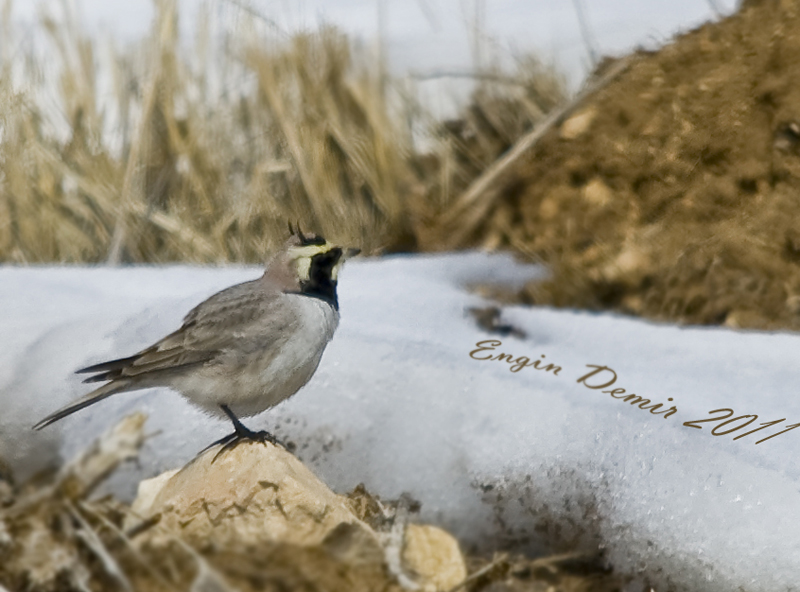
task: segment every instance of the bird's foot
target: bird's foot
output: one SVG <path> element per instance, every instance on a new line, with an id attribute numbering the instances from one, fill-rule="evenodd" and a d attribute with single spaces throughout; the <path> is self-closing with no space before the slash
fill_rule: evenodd
<path id="1" fill-rule="evenodd" d="M 270 443 L 274 445 L 279 446 L 290 452 L 290 448 L 270 433 L 264 430 L 258 431 L 254 431 L 244 426 L 227 405 L 219 405 L 223 411 L 231 420 L 234 426 L 234 432 L 214 442 L 200 453 L 220 444 L 222 446 L 215 456 L 212 463 L 223 453 L 234 448 L 240 443 L 244 441 L 260 442 L 265 444 Z"/>
<path id="2" fill-rule="evenodd" d="M 273 435 L 265 430 L 255 431 L 249 429 L 240 424 L 234 432 L 214 442 L 203 451 L 207 450 L 215 446 L 220 445 L 221 447 L 214 457 L 212 463 L 216 461 L 218 457 L 228 451 L 233 449 L 241 443 L 247 441 L 253 442 L 268 443 L 281 447 L 288 451 L 287 446 L 281 441 Z"/>

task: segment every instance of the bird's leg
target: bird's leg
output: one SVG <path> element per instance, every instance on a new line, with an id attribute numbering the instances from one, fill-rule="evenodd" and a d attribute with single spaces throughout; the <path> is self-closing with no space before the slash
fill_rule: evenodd
<path id="1" fill-rule="evenodd" d="M 270 433 L 264 430 L 258 431 L 254 431 L 244 426 L 227 405 L 220 405 L 221 409 L 227 415 L 234 425 L 234 432 L 214 442 L 208 447 L 204 451 L 216 445 L 223 445 L 220 450 L 215 456 L 212 462 L 216 460 L 222 453 L 233 448 L 243 441 L 255 441 L 264 443 L 268 442 L 286 449 L 287 446 Z"/>

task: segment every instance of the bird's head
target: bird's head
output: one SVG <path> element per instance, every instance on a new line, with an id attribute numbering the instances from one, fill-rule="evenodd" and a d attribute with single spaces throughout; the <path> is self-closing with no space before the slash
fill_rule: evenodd
<path id="1" fill-rule="evenodd" d="M 286 292 L 297 292 L 329 300 L 337 307 L 336 290 L 338 274 L 345 260 L 358 254 L 361 249 L 353 248 L 346 248 L 334 245 L 318 235 L 310 233 L 303 233 L 298 226 L 294 228 L 289 225 L 291 235 L 281 250 L 268 265 L 265 274 L 265 278 L 279 282 Z"/>

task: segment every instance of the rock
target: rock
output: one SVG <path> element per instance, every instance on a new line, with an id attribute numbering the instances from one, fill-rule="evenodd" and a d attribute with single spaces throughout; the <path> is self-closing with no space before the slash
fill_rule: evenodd
<path id="1" fill-rule="evenodd" d="M 448 533 L 438 528 L 428 525 L 409 524 L 406 528 L 405 535 L 405 543 L 402 555 L 404 566 L 424 591 L 429 592 L 449 591 L 465 580 L 467 576 L 467 570 L 457 540 Z"/>
<path id="2" fill-rule="evenodd" d="M 38 489 L 27 485 L 0 509 L 0 592 L 6 584 L 16 591 L 22 581 L 26 590 L 96 589 L 151 590 L 168 588 L 201 592 L 223 592 L 235 590 L 324 590 L 331 592 L 403 591 L 446 592 L 463 581 L 467 571 L 455 539 L 433 526 L 408 525 L 409 514 L 417 511 L 419 503 L 405 495 L 395 502 L 382 502 L 360 486 L 347 497 L 336 495 L 291 454 L 273 445 L 246 442 L 218 456 L 219 447 L 207 451 L 179 470 L 169 471 L 139 484 L 137 497 L 131 507 L 107 497 L 97 502 L 85 499 L 121 462 L 135 454 L 144 439 L 144 415 L 135 414 L 122 420 Z M 119 545 L 120 534 L 109 528 L 122 514 L 125 545 Z M 7 484 L 11 476 L 0 474 L 0 485 Z"/>
<path id="3" fill-rule="evenodd" d="M 637 286 L 645 272 L 649 267 L 650 261 L 647 253 L 638 245 L 631 243 L 625 245 L 621 252 L 601 269 L 598 278 L 604 281 L 621 283 L 627 286 Z"/>
<path id="4" fill-rule="evenodd" d="M 603 207 L 611 203 L 613 196 L 612 190 L 601 180 L 597 178 L 593 178 L 583 189 L 583 194 L 585 201 L 594 206 Z"/>
<path id="5" fill-rule="evenodd" d="M 787 309 L 791 311 L 794 315 L 800 315 L 800 295 L 792 295 L 787 298 L 785 305 L 786 304 Z"/>
<path id="6" fill-rule="evenodd" d="M 539 215 L 543 221 L 547 222 L 557 218 L 560 210 L 559 205 L 560 202 L 566 202 L 569 198 L 569 192 L 557 190 L 542 199 L 539 206 Z"/>
<path id="7" fill-rule="evenodd" d="M 735 329 L 752 329 L 766 326 L 769 320 L 763 315 L 759 311 L 747 309 L 734 309 L 727 314 L 724 322 L 724 326 Z"/>
<path id="8" fill-rule="evenodd" d="M 427 525 L 405 524 L 406 514 L 399 517 L 365 492 L 362 497 L 372 504 L 379 515 L 371 522 L 381 535 L 359 517 L 358 503 L 334 493 L 295 457 L 279 447 L 257 443 L 243 443 L 215 459 L 219 448 L 211 449 L 180 470 L 167 472 L 141 483 L 131 511 L 134 518 L 124 525 L 127 531 L 158 517 L 158 528 L 149 529 L 139 542 L 151 548 L 166 547 L 178 537 L 198 550 L 253 549 L 283 548 L 306 549 L 311 554 L 303 560 L 329 567 L 332 561 L 356 573 L 406 582 L 410 588 L 426 592 L 447 591 L 463 581 L 468 574 L 457 541 L 443 530 Z M 395 545 L 397 555 L 396 570 L 391 570 L 387 527 L 401 533 Z"/>
<path id="9" fill-rule="evenodd" d="M 171 477 L 178 473 L 180 469 L 173 469 L 150 479 L 142 480 L 139 484 L 137 490 L 137 495 L 131 507 L 133 515 L 143 516 L 151 514 L 151 509 L 157 495 L 164 487 Z M 134 524 L 126 523 L 126 528 L 131 528 Z M 129 516 L 130 523 L 133 516 Z"/>
<path id="10" fill-rule="evenodd" d="M 160 526 L 196 546 L 237 544 L 282 543 L 304 546 L 319 545 L 332 533 L 343 525 L 349 525 L 348 538 L 362 542 L 364 538 L 378 543 L 373 531 L 350 511 L 345 498 L 336 495 L 295 457 L 279 447 L 257 443 L 243 443 L 215 458 L 219 448 L 211 449 L 177 472 L 167 473 L 143 483 L 133 507 L 138 515 L 145 519 L 161 514 Z M 353 531 L 363 531 L 354 536 Z"/>
<path id="11" fill-rule="evenodd" d="M 587 108 L 578 112 L 570 117 L 561 124 L 560 131 L 560 138 L 570 140 L 576 139 L 588 131 L 597 114 L 597 110 L 593 105 Z"/>

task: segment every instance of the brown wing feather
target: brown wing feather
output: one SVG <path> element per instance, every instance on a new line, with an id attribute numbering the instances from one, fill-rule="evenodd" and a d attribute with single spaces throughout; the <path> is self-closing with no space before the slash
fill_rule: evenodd
<path id="1" fill-rule="evenodd" d="M 83 382 L 109 381 L 103 385 L 45 418 L 33 427 L 40 429 L 68 415 L 115 394 L 146 387 L 168 384 L 163 378 L 191 367 L 213 361 L 218 354 L 233 351 L 244 356 L 253 351 L 277 353 L 286 337 L 300 320 L 292 307 L 277 309 L 282 303 L 282 290 L 274 285 L 259 284 L 260 279 L 230 287 L 210 297 L 187 314 L 181 328 L 135 355 L 82 368 L 77 372 L 94 374 Z"/>
<path id="2" fill-rule="evenodd" d="M 252 328 L 252 321 L 265 313 L 266 309 L 274 305 L 280 293 L 271 294 L 258 288 L 256 280 L 233 286 L 215 294 L 197 306 L 188 313 L 181 328 L 165 337 L 150 347 L 132 356 L 98 364 L 81 369 L 78 373 L 97 373 L 85 379 L 86 383 L 134 378 L 157 373 L 180 371 L 189 367 L 208 362 L 223 349 L 231 345 L 233 341 L 247 334 Z"/>

